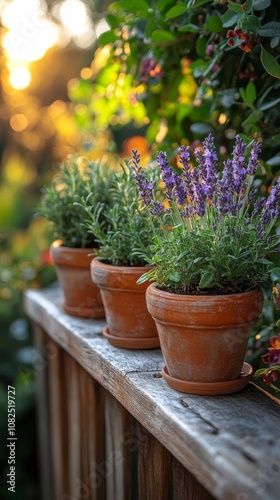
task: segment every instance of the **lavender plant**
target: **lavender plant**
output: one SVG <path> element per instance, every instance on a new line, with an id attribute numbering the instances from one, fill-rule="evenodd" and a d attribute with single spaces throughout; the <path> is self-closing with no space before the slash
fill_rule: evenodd
<path id="1" fill-rule="evenodd" d="M 183 145 L 179 149 L 179 159 L 182 169 L 181 176 L 167 163 L 167 153 L 159 152 L 156 158 L 165 187 L 165 195 L 169 206 L 155 199 L 153 185 L 145 175 L 140 164 L 140 155 L 134 149 L 132 164 L 134 177 L 138 186 L 140 196 L 154 219 L 161 219 L 162 231 L 155 236 L 151 250 L 153 256 L 150 263 L 154 268 L 141 277 L 141 281 L 149 280 L 156 281 L 159 287 L 168 291 L 183 294 L 215 294 L 238 293 L 268 282 L 272 266 L 271 253 L 276 250 L 279 238 L 272 229 L 280 216 L 280 178 L 272 188 L 268 198 L 258 197 L 254 181 L 259 164 L 258 157 L 261 150 L 261 143 L 253 141 L 249 148 L 238 135 L 231 156 L 225 163 L 221 174 L 218 168 L 218 158 L 214 144 L 214 138 L 210 135 L 204 140 L 202 149 L 195 149 L 196 166 L 192 165 L 189 147 Z"/>

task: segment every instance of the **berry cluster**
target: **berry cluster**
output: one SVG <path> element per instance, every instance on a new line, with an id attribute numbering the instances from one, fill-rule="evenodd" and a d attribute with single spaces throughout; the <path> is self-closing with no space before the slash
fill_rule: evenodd
<path id="1" fill-rule="evenodd" d="M 233 46 L 236 38 L 240 40 L 245 40 L 239 46 L 239 48 L 245 52 L 249 52 L 252 50 L 253 46 L 253 40 L 251 36 L 249 34 L 245 33 L 240 29 L 236 29 L 234 30 L 228 30 L 226 36 L 228 39 L 228 44 L 229 46 Z"/>

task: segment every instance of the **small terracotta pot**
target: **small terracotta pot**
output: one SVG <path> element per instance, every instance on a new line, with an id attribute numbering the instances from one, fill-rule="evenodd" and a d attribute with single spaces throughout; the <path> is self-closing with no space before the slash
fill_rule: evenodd
<path id="1" fill-rule="evenodd" d="M 106 320 L 108 325 L 103 332 L 104 335 L 112 345 L 132 349 L 146 349 L 159 347 L 159 340 L 155 323 L 147 309 L 145 297 L 145 293 L 149 283 L 144 283 L 140 285 L 136 283 L 139 277 L 146 272 L 149 268 L 145 267 L 130 267 L 116 266 L 107 264 L 99 258 L 94 258 L 91 263 L 91 275 L 93 281 L 100 289 L 105 311 Z"/>
<path id="2" fill-rule="evenodd" d="M 51 245 L 50 252 L 56 268 L 58 280 L 64 294 L 64 302 L 62 306 L 66 313 L 74 316 L 92 318 L 104 318 L 105 314 L 101 296 L 98 287 L 91 281 L 90 267 L 90 263 L 93 257 L 90 249 L 84 249 L 72 248 L 63 246 L 61 241 L 57 240 Z"/>
<path id="3" fill-rule="evenodd" d="M 174 379 L 192 382 L 216 383 L 234 380 L 240 376 L 244 360 L 248 340 L 253 325 L 262 312 L 263 300 L 262 291 L 258 288 L 252 291 L 230 295 L 203 296 L 179 295 L 163 291 L 157 288 L 156 284 L 151 284 L 147 290 L 146 295 L 148 309 L 156 323 L 168 375 Z"/>

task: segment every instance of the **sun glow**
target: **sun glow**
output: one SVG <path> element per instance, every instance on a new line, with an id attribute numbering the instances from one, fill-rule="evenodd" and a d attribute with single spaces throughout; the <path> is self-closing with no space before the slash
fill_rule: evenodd
<path id="1" fill-rule="evenodd" d="M 48 16 L 46 3 L 42 0 L 27 0 L 25 3 L 20 0 L 12 0 L 4 9 L 2 13 L 2 22 L 7 31 L 3 38 L 3 45 L 7 58 L 16 61 L 24 63 L 31 62 L 41 59 L 45 54 L 49 48 L 55 44 L 58 36 L 58 29 Z"/>
<path id="2" fill-rule="evenodd" d="M 17 90 L 21 90 L 24 89 L 29 86 L 29 85 L 31 81 L 31 76 L 30 72 L 27 67 L 17 67 L 11 70 L 9 77 L 9 81 L 12 87 Z"/>

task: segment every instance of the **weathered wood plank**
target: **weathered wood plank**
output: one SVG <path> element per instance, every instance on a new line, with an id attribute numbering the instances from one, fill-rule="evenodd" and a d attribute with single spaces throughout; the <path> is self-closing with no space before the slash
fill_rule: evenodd
<path id="1" fill-rule="evenodd" d="M 173 457 L 171 458 L 172 482 L 172 494 L 169 499 L 176 500 L 214 500 L 214 498 L 196 479 L 192 474 L 185 469 L 179 461 Z"/>
<path id="2" fill-rule="evenodd" d="M 51 459 L 50 438 L 49 417 L 48 386 L 47 368 L 48 360 L 46 356 L 49 339 L 47 335 L 39 325 L 35 323 L 34 326 L 34 343 L 37 353 L 35 366 L 37 399 L 37 422 L 39 446 L 38 450 L 40 467 L 40 478 L 41 496 L 42 500 L 48 500 L 53 497 L 53 486 L 51 480 Z"/>
<path id="3" fill-rule="evenodd" d="M 104 419 L 104 390 L 84 369 L 80 368 L 79 373 L 80 396 L 81 414 L 81 445 L 82 482 L 84 497 L 91 500 L 105 500 L 106 496 L 106 479 L 100 473 L 98 465 L 105 461 L 105 439 L 104 434 L 105 430 Z"/>
<path id="4" fill-rule="evenodd" d="M 84 367 L 86 371 L 108 390 L 145 427 L 218 499 L 236 500 L 238 494 L 249 500 L 275 500 L 279 498 L 280 484 L 280 414 L 278 405 L 252 386 L 237 394 L 225 396 L 206 397 L 186 395 L 171 390 L 162 379 L 155 377 L 162 367 L 163 361 L 160 350 L 146 351 L 126 351 L 112 347 L 102 337 L 101 332 L 104 323 L 92 320 L 81 320 L 65 315 L 59 308 L 60 294 L 54 289 L 41 292 L 29 291 L 25 298 L 25 309 L 34 321 L 38 321 L 52 337 Z"/>
<path id="5" fill-rule="evenodd" d="M 48 367 L 49 391 L 50 433 L 51 451 L 52 477 L 54 480 L 54 500 L 65 499 L 65 495 L 68 494 L 68 485 L 69 483 L 67 461 L 68 453 L 68 434 L 66 414 L 63 402 L 67 399 L 64 374 L 64 358 L 65 354 L 63 350 L 59 347 L 49 338 L 48 345 L 48 349 L 52 348 L 57 355 L 49 359 Z"/>
<path id="6" fill-rule="evenodd" d="M 138 480 L 139 484 L 138 488 L 139 494 L 139 500 L 169 500 L 173 499 L 171 462 L 172 458 L 170 454 L 167 450 L 153 435 L 146 431 L 140 423 L 138 423 L 137 430 L 139 443 L 138 444 Z"/>
<path id="7" fill-rule="evenodd" d="M 106 462 L 103 466 L 104 472 L 103 472 L 106 477 L 106 496 L 107 500 L 135 500 L 136 496 L 137 486 L 133 484 L 133 453 L 134 449 L 131 448 L 131 442 L 133 438 L 132 431 L 134 422 L 133 418 L 125 409 L 110 393 L 106 391 L 105 396 L 105 430 L 106 452 Z"/>
<path id="8" fill-rule="evenodd" d="M 65 353 L 65 369 L 64 373 L 66 389 L 66 392 L 63 398 L 64 407 L 64 411 L 68 421 L 68 454 L 67 458 L 69 474 L 69 496 L 75 498 L 81 496 L 80 493 L 83 488 L 82 481 L 81 445 L 81 416 L 79 386 L 79 365 L 73 358 Z"/>

